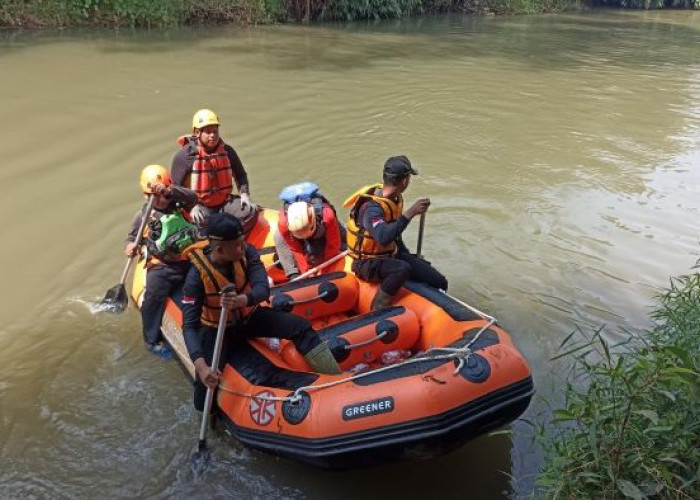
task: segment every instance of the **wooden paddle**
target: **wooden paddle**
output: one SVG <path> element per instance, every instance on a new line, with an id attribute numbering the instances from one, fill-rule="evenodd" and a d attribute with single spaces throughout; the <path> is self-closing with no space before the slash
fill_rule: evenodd
<path id="1" fill-rule="evenodd" d="M 128 257 L 119 283 L 111 288 L 107 291 L 104 298 L 98 306 L 97 310 L 118 314 L 124 311 L 128 304 L 128 297 L 125 287 L 125 282 L 131 266 L 135 259 L 136 253 L 132 256 Z M 144 229 L 150 217 L 156 197 L 152 193 L 148 200 L 145 211 L 134 242 L 136 249 L 141 243 L 143 236 Z"/>
<path id="2" fill-rule="evenodd" d="M 294 282 L 303 279 L 312 275 L 343 258 L 349 254 L 349 250 L 345 250 L 337 255 L 300 275 L 289 281 Z"/>
<path id="3" fill-rule="evenodd" d="M 422 246 L 424 231 L 426 212 L 424 212 L 420 215 L 419 228 L 417 245 L 417 249 L 416 253 L 417 257 L 422 258 L 421 249 L 422 251 Z"/>
<path id="4" fill-rule="evenodd" d="M 207 387 L 205 400 L 199 434 L 198 449 L 191 457 L 192 470 L 197 475 L 201 475 L 209 462 L 209 451 L 207 447 L 206 438 L 209 416 L 213 402 L 215 389 Z M 215 371 L 218 369 L 222 348 L 227 316 L 229 310 L 227 306 L 222 306 L 217 329 L 217 332 L 211 365 L 211 369 Z M 232 285 L 228 285 L 220 293 L 227 293 L 236 289 Z M 234 314 L 232 326 L 235 324 L 236 315 Z"/>

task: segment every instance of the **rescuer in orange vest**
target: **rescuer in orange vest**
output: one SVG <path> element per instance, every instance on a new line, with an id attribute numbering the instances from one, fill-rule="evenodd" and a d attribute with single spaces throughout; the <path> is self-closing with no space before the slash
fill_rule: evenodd
<path id="1" fill-rule="evenodd" d="M 388 158 L 383 169 L 383 183 L 365 186 L 357 191 L 345 201 L 344 206 L 350 209 L 350 215 L 347 226 L 347 244 L 351 256 L 355 259 L 352 266 L 353 272 L 363 280 L 381 283 L 371 304 L 371 309 L 375 310 L 390 306 L 393 297 L 408 279 L 425 283 L 439 289 L 446 290 L 448 285 L 446 278 L 426 261 L 409 252 L 400 236 L 413 218 L 427 212 L 431 201 L 427 198 L 418 199 L 411 207 L 404 211 L 402 195 L 410 185 L 411 176 L 418 174 L 406 156 L 397 156 Z"/>
<path id="2" fill-rule="evenodd" d="M 249 187 L 247 174 L 239 157 L 235 150 L 221 139 L 219 131 L 220 123 L 218 116 L 210 109 L 200 109 L 194 114 L 192 122 L 192 134 L 180 137 L 177 141 L 181 148 L 173 159 L 171 167 L 171 176 L 174 185 L 189 187 L 197 194 L 198 202 L 191 212 L 192 220 L 200 227 L 205 227 L 210 214 L 224 210 L 232 199 L 234 180 L 237 188 L 242 206 L 252 205 L 249 192 Z"/>
<path id="3" fill-rule="evenodd" d="M 144 230 L 143 242 L 146 248 L 146 289 L 141 309 L 143 336 L 150 353 L 166 359 L 172 358 L 172 352 L 162 341 L 160 328 L 167 298 L 181 286 L 189 269 L 189 262 L 182 254 L 184 248 L 194 243 L 198 237 L 196 227 L 187 221 L 186 211 L 192 208 L 196 202 L 196 196 L 193 191 L 179 186 L 173 186 L 167 169 L 159 165 L 148 165 L 141 171 L 140 182 L 141 189 L 145 197 L 151 195 L 155 196 L 150 218 Z M 139 250 L 134 243 L 143 217 L 144 206 L 134 216 L 127 238 L 124 252 L 128 256 L 134 256 Z"/>
<path id="4" fill-rule="evenodd" d="M 317 185 L 310 182 L 302 182 L 284 188 L 279 196 L 283 203 L 283 208 L 279 213 L 278 230 L 275 234 L 275 247 L 286 276 L 291 279 L 331 259 L 345 249 L 345 229 L 338 220 L 335 209 L 321 193 Z M 322 269 L 320 273 L 328 273 L 344 269 L 343 259 Z"/>
<path id="5" fill-rule="evenodd" d="M 193 265 L 187 276 L 183 291 L 183 326 L 185 342 L 196 371 L 194 399 L 195 408 L 202 410 L 207 387 L 215 389 L 218 384 L 222 369 L 237 341 L 252 337 L 273 337 L 289 339 L 304 356 L 314 370 L 320 373 L 340 373 L 340 369 L 327 344 L 322 342 L 307 319 L 289 313 L 258 305 L 269 299 L 270 291 L 266 271 L 255 248 L 246 243 L 243 225 L 237 218 L 228 213 L 216 213 L 211 215 L 208 227 L 209 247 L 188 252 L 188 257 Z M 220 367 L 210 367 L 222 305 L 229 308 Z M 235 291 L 222 292 L 229 285 L 234 285 Z"/>

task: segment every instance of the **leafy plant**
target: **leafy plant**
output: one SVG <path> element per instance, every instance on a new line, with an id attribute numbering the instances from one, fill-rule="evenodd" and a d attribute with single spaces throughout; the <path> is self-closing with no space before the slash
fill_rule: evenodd
<path id="1" fill-rule="evenodd" d="M 561 10 L 561 6 L 576 5 L 579 0 L 5 0 L 0 2 L 0 26 L 70 26 L 81 25 L 163 27 L 183 24 L 250 23 L 305 19 L 342 20 L 395 18 L 428 12 L 449 11 L 512 13 L 526 13 Z M 700 1 L 696 0 L 673 0 L 678 1 Z"/>
<path id="2" fill-rule="evenodd" d="M 549 422 L 540 424 L 539 436 L 545 457 L 545 465 L 538 476 L 538 484 L 545 496 L 553 498 L 580 498 L 597 496 L 603 498 L 700 498 L 700 275 L 694 274 L 672 280 L 670 288 L 659 300 L 660 304 L 651 317 L 658 323 L 654 329 L 639 335 L 624 331 L 624 340 L 614 345 L 606 339 L 602 329 L 587 335 L 579 330 L 568 336 L 561 344 L 562 353 L 555 358 L 574 359 L 565 388 L 564 407 L 555 410 Z"/>

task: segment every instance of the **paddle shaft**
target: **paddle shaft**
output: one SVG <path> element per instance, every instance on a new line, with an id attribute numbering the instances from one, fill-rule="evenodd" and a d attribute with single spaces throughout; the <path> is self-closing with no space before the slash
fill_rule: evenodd
<path id="1" fill-rule="evenodd" d="M 280 263 L 280 259 L 277 259 L 270 264 L 264 267 L 266 271 L 274 267 Z"/>
<path id="2" fill-rule="evenodd" d="M 217 329 L 217 333 L 211 365 L 213 372 L 218 370 L 219 363 L 222 349 L 224 334 L 226 327 L 226 321 L 228 314 L 228 307 L 222 306 Z M 206 446 L 206 438 L 208 417 L 213 403 L 214 389 L 208 387 L 206 394 L 199 436 L 199 450 L 202 451 Z M 232 287 L 227 287 L 223 292 L 229 291 Z"/>
<path id="3" fill-rule="evenodd" d="M 422 245 L 424 232 L 426 213 L 424 212 L 420 215 L 419 228 L 417 245 L 417 249 L 416 253 L 419 258 L 422 257 L 421 250 L 422 252 Z"/>
<path id="4" fill-rule="evenodd" d="M 143 233 L 146 225 L 150 217 L 156 197 L 152 194 L 151 194 L 147 203 L 145 212 L 143 215 L 134 243 L 136 248 L 138 248 L 143 238 Z M 135 255 L 128 257 L 120 280 L 120 284 L 124 285 L 131 266 L 136 256 L 137 255 Z"/>
<path id="5" fill-rule="evenodd" d="M 289 282 L 294 282 L 312 275 L 319 271 L 343 258 L 349 254 L 349 250 L 345 250 L 337 255 L 315 267 L 298 276 Z"/>

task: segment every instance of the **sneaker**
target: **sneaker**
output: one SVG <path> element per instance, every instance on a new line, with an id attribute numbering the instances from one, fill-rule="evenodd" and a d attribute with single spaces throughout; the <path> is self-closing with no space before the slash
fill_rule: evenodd
<path id="1" fill-rule="evenodd" d="M 152 344 L 148 346 L 148 349 L 151 354 L 165 360 L 169 360 L 173 358 L 173 352 L 171 348 L 164 344 L 159 343 L 157 344 Z"/>

